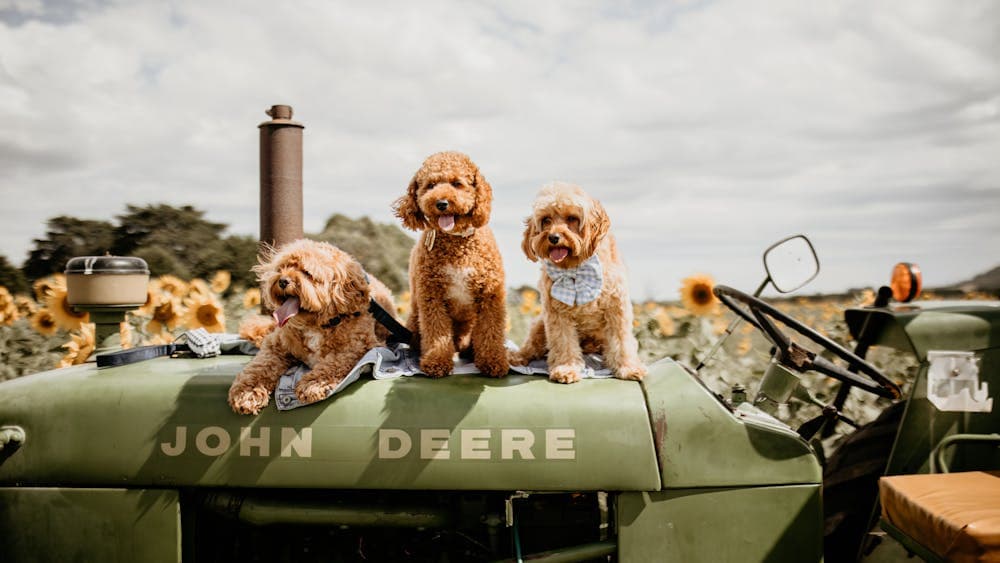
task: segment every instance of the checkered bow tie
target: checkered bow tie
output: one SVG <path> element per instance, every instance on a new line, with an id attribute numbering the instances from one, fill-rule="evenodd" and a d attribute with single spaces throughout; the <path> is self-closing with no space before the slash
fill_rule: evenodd
<path id="1" fill-rule="evenodd" d="M 603 276 L 603 271 L 599 258 L 595 255 L 582 262 L 577 268 L 558 268 L 549 261 L 545 262 L 546 272 L 553 283 L 550 294 L 553 298 L 570 306 L 588 303 L 594 300 L 600 295 Z"/>

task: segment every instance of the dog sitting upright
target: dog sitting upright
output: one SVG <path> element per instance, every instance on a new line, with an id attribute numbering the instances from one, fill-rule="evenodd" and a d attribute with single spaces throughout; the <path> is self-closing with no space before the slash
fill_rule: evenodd
<path id="1" fill-rule="evenodd" d="M 584 365 L 583 353 L 602 353 L 606 365 L 619 379 L 640 380 L 647 371 L 638 358 L 638 346 L 633 331 L 633 309 L 629 295 L 625 268 L 610 230 L 610 221 L 602 205 L 575 185 L 559 182 L 544 185 L 534 201 L 532 215 L 526 219 L 522 247 L 525 254 L 531 261 L 543 260 L 539 285 L 543 313 L 531 328 L 525 343 L 511 358 L 511 364 L 524 365 L 535 359 L 547 358 L 550 379 L 562 383 L 574 383 L 580 379 Z"/>
<path id="2" fill-rule="evenodd" d="M 241 335 L 255 341 L 263 335 L 259 352 L 236 377 L 230 388 L 228 400 L 234 411 L 241 414 L 256 414 L 267 405 L 281 375 L 296 363 L 302 363 L 312 368 L 297 384 L 295 392 L 300 402 L 306 404 L 324 399 L 371 348 L 384 344 L 388 331 L 376 323 L 368 309 L 372 298 L 387 311 L 395 311 L 390 290 L 379 281 L 364 271 L 360 263 L 347 253 L 327 243 L 301 239 L 280 247 L 253 269 L 261 283 L 262 302 L 273 312 L 274 321 L 265 324 L 254 318 L 241 327 Z"/>
<path id="3" fill-rule="evenodd" d="M 454 352 L 470 355 L 481 373 L 494 377 L 507 375 L 509 367 L 505 348 L 506 302 L 503 264 L 493 233 L 487 225 L 491 209 L 492 188 L 468 156 L 457 152 L 440 152 L 428 157 L 414 175 L 405 194 L 394 203 L 394 211 L 406 228 L 422 232 L 420 239 L 411 252 L 409 267 L 412 310 L 406 326 L 415 334 L 413 344 L 420 349 L 420 370 L 432 377 L 441 377 L 452 373 Z"/>

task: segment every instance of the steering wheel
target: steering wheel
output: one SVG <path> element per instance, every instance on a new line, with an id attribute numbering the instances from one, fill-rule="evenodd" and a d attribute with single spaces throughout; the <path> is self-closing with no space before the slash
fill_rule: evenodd
<path id="1" fill-rule="evenodd" d="M 767 339 L 777 348 L 777 359 L 783 365 L 799 372 L 814 370 L 882 397 L 893 399 L 900 398 L 901 392 L 899 387 L 868 362 L 830 339 L 818 333 L 801 322 L 787 315 L 760 299 L 727 286 L 719 285 L 714 287 L 713 292 L 720 301 L 764 334 Z M 858 373 L 853 372 L 819 355 L 799 346 L 777 327 L 773 320 L 778 321 L 795 332 L 817 344 L 841 359 Z"/>

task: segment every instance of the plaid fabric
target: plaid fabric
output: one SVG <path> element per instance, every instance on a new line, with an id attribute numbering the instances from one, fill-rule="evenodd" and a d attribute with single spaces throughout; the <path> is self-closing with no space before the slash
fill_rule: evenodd
<path id="1" fill-rule="evenodd" d="M 213 357 L 219 355 L 221 351 L 220 341 L 215 338 L 202 327 L 187 331 L 178 340 L 187 343 L 191 352 L 199 358 Z"/>
<path id="2" fill-rule="evenodd" d="M 595 300 L 600 294 L 602 285 L 603 273 L 602 267 L 598 258 L 595 254 L 575 268 L 560 268 L 545 260 L 546 273 L 553 282 L 550 294 L 553 298 L 570 306 L 584 304 Z"/>

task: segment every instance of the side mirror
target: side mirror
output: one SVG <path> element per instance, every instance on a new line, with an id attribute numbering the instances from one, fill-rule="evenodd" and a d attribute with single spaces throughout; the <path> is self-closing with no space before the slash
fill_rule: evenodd
<path id="1" fill-rule="evenodd" d="M 780 293 L 788 293 L 804 286 L 818 274 L 820 268 L 818 258 L 810 241 L 803 235 L 795 235 L 777 242 L 769 247 L 764 253 L 763 258 L 764 266 L 770 282 Z"/>

